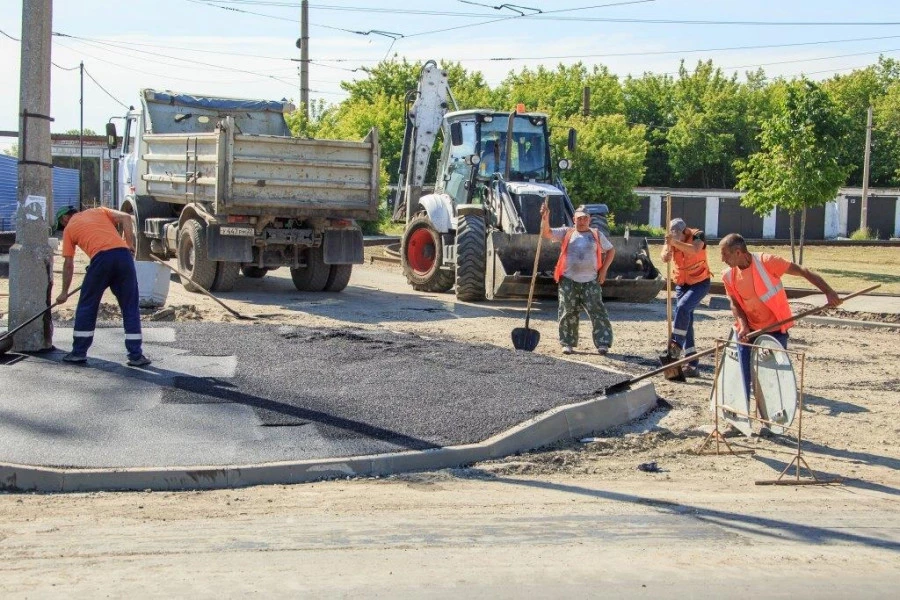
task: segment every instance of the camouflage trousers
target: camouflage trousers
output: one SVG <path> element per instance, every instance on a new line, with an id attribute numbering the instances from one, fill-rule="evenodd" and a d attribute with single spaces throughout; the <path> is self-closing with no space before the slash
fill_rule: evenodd
<path id="1" fill-rule="evenodd" d="M 598 348 L 602 346 L 611 347 L 613 340 L 613 331 L 602 298 L 602 290 L 600 284 L 596 281 L 578 283 L 566 277 L 562 277 L 559 283 L 559 303 L 558 314 L 560 343 L 565 346 L 577 347 L 579 331 L 579 316 L 582 309 L 586 312 L 592 323 L 592 336 L 594 345 Z"/>

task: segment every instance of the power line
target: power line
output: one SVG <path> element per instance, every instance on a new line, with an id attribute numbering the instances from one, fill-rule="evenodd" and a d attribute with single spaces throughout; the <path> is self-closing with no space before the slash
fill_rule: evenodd
<path id="1" fill-rule="evenodd" d="M 126 105 L 114 96 L 107 90 L 90 74 L 86 68 L 83 71 L 93 83 L 103 91 L 109 97 L 120 105 L 127 110 L 130 108 Z"/>

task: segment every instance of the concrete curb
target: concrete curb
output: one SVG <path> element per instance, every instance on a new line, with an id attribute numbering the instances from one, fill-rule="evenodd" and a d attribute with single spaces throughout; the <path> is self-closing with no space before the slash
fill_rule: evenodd
<path id="1" fill-rule="evenodd" d="M 875 321 L 867 321 L 837 318 L 833 317 L 810 316 L 802 319 L 810 323 L 821 325 L 842 326 L 863 329 L 874 329 L 890 331 L 900 331 L 900 323 L 886 323 Z"/>
<path id="2" fill-rule="evenodd" d="M 361 477 L 456 467 L 480 461 L 499 458 L 566 440 L 576 440 L 590 434 L 623 424 L 645 414 L 656 406 L 657 398 L 654 385 L 648 384 L 631 390 L 553 409 L 480 443 L 427 450 L 363 456 L 262 464 L 165 468 L 161 467 L 85 469 L 65 469 L 0 463 L 0 490 L 12 491 L 68 492 L 150 490 L 161 491 L 232 488 L 259 485 L 303 483 L 339 477 Z"/>

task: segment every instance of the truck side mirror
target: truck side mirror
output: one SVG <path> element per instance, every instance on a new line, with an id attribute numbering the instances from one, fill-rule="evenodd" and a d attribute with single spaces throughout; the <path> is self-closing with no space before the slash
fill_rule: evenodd
<path id="1" fill-rule="evenodd" d="M 570 128 L 568 132 L 567 148 L 571 152 L 575 150 L 577 138 L 577 133 L 574 128 Z"/>
<path id="2" fill-rule="evenodd" d="M 451 144 L 454 146 L 458 146 L 462 144 L 463 140 L 462 128 L 461 123 L 457 122 L 452 124 L 450 128 L 451 138 Z"/>
<path id="3" fill-rule="evenodd" d="M 108 122 L 106 125 L 106 141 L 107 147 L 111 150 L 117 148 L 117 134 L 116 127 L 114 123 Z"/>

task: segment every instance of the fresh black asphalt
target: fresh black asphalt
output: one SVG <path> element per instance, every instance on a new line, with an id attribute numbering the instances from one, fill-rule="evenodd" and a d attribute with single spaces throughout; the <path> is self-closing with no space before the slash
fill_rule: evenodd
<path id="1" fill-rule="evenodd" d="M 53 466 L 163 466 L 243 464 L 373 454 L 480 442 L 550 409 L 601 395 L 604 388 L 627 377 L 588 365 L 485 344 L 470 344 L 382 330 L 313 328 L 254 324 L 180 323 L 145 329 L 145 353 L 155 361 L 146 369 L 125 368 L 121 328 L 99 328 L 86 367 L 60 362 L 71 341 L 71 330 L 58 328 L 53 341 L 59 350 L 37 355 L 8 355 L 0 364 L 0 462 Z"/>

